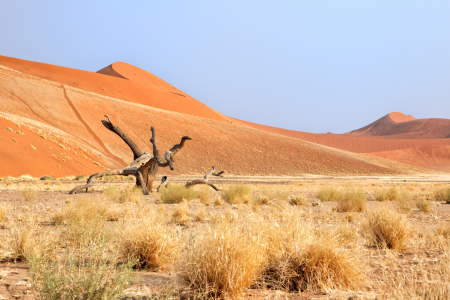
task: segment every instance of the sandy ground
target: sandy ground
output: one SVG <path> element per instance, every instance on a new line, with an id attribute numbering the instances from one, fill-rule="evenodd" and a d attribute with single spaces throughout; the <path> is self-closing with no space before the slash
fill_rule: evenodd
<path id="1" fill-rule="evenodd" d="M 337 226 L 343 222 L 355 226 L 364 221 L 364 213 L 351 213 L 352 221 L 348 222 L 348 213 L 334 212 L 335 202 L 323 202 L 318 206 L 313 206 L 317 201 L 316 193 L 322 186 L 351 187 L 361 188 L 369 194 L 380 188 L 396 187 L 413 195 L 431 199 L 433 191 L 436 187 L 450 186 L 450 175 L 425 175 L 416 176 L 388 176 L 333 177 L 325 176 L 284 177 L 277 176 L 269 177 L 255 177 L 233 176 L 212 181 L 220 188 L 226 188 L 229 184 L 242 183 L 250 185 L 256 194 L 267 190 L 286 191 L 293 195 L 305 195 L 309 204 L 301 207 L 291 206 L 291 209 L 303 210 L 314 222 L 327 226 Z M 132 185 L 129 180 L 100 182 L 89 194 L 81 193 L 68 196 L 67 191 L 80 183 L 76 181 L 65 180 L 53 181 L 7 181 L 0 181 L 0 205 L 9 207 L 8 223 L 22 222 L 30 218 L 37 220 L 41 229 L 53 235 L 56 229 L 50 222 L 51 216 L 69 203 L 85 197 L 100 197 L 102 189 L 112 185 L 121 186 Z M 365 256 L 371 269 L 370 277 L 381 289 L 384 284 L 394 284 L 399 277 L 416 276 L 417 260 L 420 256 L 420 268 L 430 268 L 438 261 L 444 250 L 437 242 L 432 245 L 413 240 L 405 249 L 399 252 L 380 250 L 373 247 L 365 247 Z M 135 271 L 137 276 L 134 285 L 126 291 L 127 299 L 147 299 L 142 297 L 166 296 L 173 294 L 176 298 L 176 290 L 185 286 L 175 267 L 169 267 L 156 272 Z M 32 287 L 27 274 L 28 266 L 26 262 L 1 262 L 0 270 L 6 276 L 0 277 L 0 299 L 35 299 Z M 323 291 L 298 294 L 272 290 L 248 289 L 241 297 L 248 299 L 276 299 L 280 298 L 299 299 L 374 299 L 381 293 L 374 287 L 358 291 Z M 414 229 L 414 239 L 429 234 L 439 227 L 448 227 L 450 223 L 450 206 L 433 200 L 430 212 L 421 212 L 416 207 L 406 214 Z M 144 207 L 155 207 L 170 211 L 176 208 L 177 204 L 163 204 L 158 199 L 158 194 L 154 193 L 148 196 L 142 195 L 142 205 L 131 205 L 136 211 Z M 225 213 L 233 208 L 228 204 L 221 206 L 202 204 L 195 199 L 188 205 L 193 216 L 200 209 L 206 208 L 208 215 Z M 39 190 L 34 201 L 26 201 L 21 191 L 30 188 Z M 197 230 L 208 224 L 208 218 L 204 221 L 193 221 L 187 226 L 188 230 Z M 189 176 L 172 176 L 169 181 L 182 183 L 199 177 Z M 6 225 L 0 232 L 0 240 L 9 235 Z M 368 201 L 369 211 L 380 205 L 380 202 Z M 260 207 L 262 211 L 271 209 L 272 205 L 278 205 L 276 201 Z M 238 206 L 238 210 L 250 209 L 248 205 L 243 204 Z"/>

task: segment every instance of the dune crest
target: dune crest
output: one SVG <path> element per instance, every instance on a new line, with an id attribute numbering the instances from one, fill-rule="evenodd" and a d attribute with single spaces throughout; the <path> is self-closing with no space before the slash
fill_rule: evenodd
<path id="1" fill-rule="evenodd" d="M 392 121 L 397 122 L 395 123 L 399 123 L 415 120 L 417 119 L 412 116 L 403 114 L 404 113 L 396 112 L 392 112 L 388 114 Z"/>

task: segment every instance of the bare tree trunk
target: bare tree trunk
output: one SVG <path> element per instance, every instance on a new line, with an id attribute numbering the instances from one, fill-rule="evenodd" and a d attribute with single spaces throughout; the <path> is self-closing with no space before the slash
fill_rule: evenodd
<path id="1" fill-rule="evenodd" d="M 102 120 L 103 125 L 108 129 L 118 135 L 129 147 L 132 151 L 134 156 L 134 161 L 127 167 L 120 169 L 100 172 L 92 175 L 89 178 L 86 185 L 79 186 L 70 191 L 71 195 L 83 189 L 87 192 L 89 187 L 93 186 L 95 179 L 108 175 L 132 175 L 136 177 L 136 185 L 142 188 L 144 193 L 147 194 L 152 191 L 153 186 L 153 182 L 160 167 L 164 167 L 169 166 L 172 171 L 173 169 L 174 155 L 183 147 L 186 140 L 191 140 L 191 138 L 187 136 L 182 137 L 180 144 L 174 145 L 170 150 L 166 151 L 164 157 L 161 157 L 156 145 L 156 136 L 154 128 L 151 126 L 152 136 L 150 141 L 153 146 L 153 157 L 148 152 L 142 152 L 133 140 L 128 135 L 124 133 L 122 129 L 116 125 L 110 120 L 109 116 L 105 115 L 108 121 Z"/>
<path id="2" fill-rule="evenodd" d="M 215 172 L 215 168 L 213 165 L 211 170 L 205 174 L 204 179 L 205 180 L 195 180 L 188 182 L 187 182 L 185 186 L 188 188 L 195 185 L 201 184 L 205 184 L 210 186 L 217 191 L 219 191 L 219 189 L 215 186 L 212 184 L 208 182 L 211 175 L 215 176 L 224 177 L 221 175 L 225 172 L 223 171 L 216 173 Z"/>

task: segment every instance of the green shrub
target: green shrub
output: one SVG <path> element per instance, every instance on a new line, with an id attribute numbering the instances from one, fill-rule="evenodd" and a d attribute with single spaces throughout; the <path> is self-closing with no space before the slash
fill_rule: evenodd
<path id="1" fill-rule="evenodd" d="M 245 203 L 249 203 L 253 201 L 253 194 L 251 189 L 249 186 L 242 184 L 238 184 L 240 185 L 231 185 L 224 190 L 224 194 L 223 196 L 225 201 L 226 201 L 233 204 Z"/>
<path id="2" fill-rule="evenodd" d="M 85 177 L 80 175 L 80 176 L 75 177 L 75 179 L 73 180 L 82 181 L 86 180 Z"/>
<path id="3" fill-rule="evenodd" d="M 340 190 L 332 186 L 327 186 L 320 188 L 317 193 L 317 197 L 322 201 L 338 201 L 342 198 L 343 194 Z"/>
<path id="4" fill-rule="evenodd" d="M 56 180 L 56 178 L 52 176 L 46 175 L 41 177 L 40 176 L 40 180 Z"/>
<path id="5" fill-rule="evenodd" d="M 160 193 L 161 200 L 165 203 L 179 203 L 183 201 L 183 199 L 189 201 L 195 198 L 196 198 L 197 194 L 195 190 L 191 188 L 188 188 L 183 185 L 181 185 L 173 184 L 161 190 L 161 195 Z"/>

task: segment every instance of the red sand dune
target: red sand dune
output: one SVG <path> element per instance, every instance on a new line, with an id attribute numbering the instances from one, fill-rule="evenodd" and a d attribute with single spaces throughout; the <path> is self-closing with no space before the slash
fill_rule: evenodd
<path id="1" fill-rule="evenodd" d="M 378 137 L 396 139 L 435 139 L 450 138 L 450 119 L 439 119 L 435 118 L 429 119 L 419 119 L 396 112 L 389 114 L 362 128 L 352 131 L 346 134 L 357 136 Z"/>
<path id="2" fill-rule="evenodd" d="M 122 63 L 113 64 L 105 70 L 100 70 L 108 75 L 82 71 L 3 57 L 0 61 L 0 115 L 28 130 L 22 137 L 32 137 L 38 140 L 22 141 L 24 147 L 0 158 L 0 176 L 15 174 L 27 174 L 38 176 L 47 174 L 64 175 L 88 174 L 99 169 L 94 160 L 108 168 L 122 167 L 132 161 L 132 154 L 123 141 L 104 127 L 100 122 L 107 113 L 115 123 L 131 136 L 143 151 L 151 150 L 150 137 L 150 126 L 156 127 L 158 147 L 164 151 L 180 141 L 181 136 L 188 135 L 193 139 L 176 155 L 175 172 L 161 169 L 161 174 L 197 174 L 206 172 L 212 165 L 230 174 L 245 175 L 281 175 L 324 174 L 330 175 L 373 174 L 408 174 L 425 170 L 376 157 L 358 154 L 322 146 L 297 139 L 255 129 L 237 122 L 227 122 L 224 117 L 189 96 L 183 97 L 173 93 L 180 92 L 155 76 L 132 66 Z M 60 163 L 61 173 L 54 171 L 58 166 L 51 162 L 53 149 L 25 147 L 29 143 L 38 143 L 41 134 L 52 137 L 53 142 L 67 149 L 66 153 L 80 165 L 65 160 Z M 132 99 L 123 99 L 123 95 L 107 90 L 115 87 L 131 97 L 133 92 L 139 93 L 145 90 L 154 101 L 138 96 Z M 81 148 L 91 160 L 75 160 L 71 154 Z M 20 157 L 30 155 L 32 149 L 34 164 L 20 160 Z M 161 107 L 166 95 L 174 109 L 170 106 Z M 15 165 L 2 163 L 8 156 L 8 160 L 15 159 Z M 50 159 L 39 162 L 42 156 Z M 5 62 L 15 67 L 4 67 Z M 174 102 L 180 98 L 186 99 L 180 102 Z M 10 127 L 9 123 L 0 126 Z"/>
<path id="3" fill-rule="evenodd" d="M 128 64 L 119 62 L 111 65 L 97 72 L 91 72 L 13 58 L 4 56 L 0 56 L 0 64 L 15 70 L 44 79 L 80 89 L 97 94 L 120 99 L 129 102 L 136 103 L 153 107 L 221 121 L 226 121 L 226 118 L 219 113 L 148 72 Z"/>

